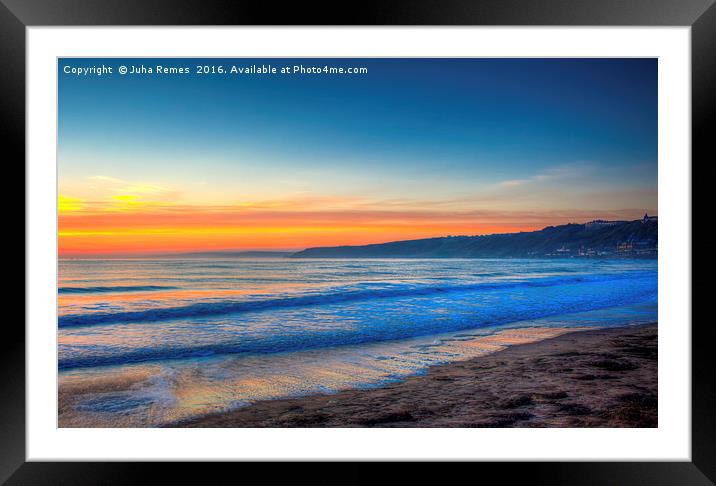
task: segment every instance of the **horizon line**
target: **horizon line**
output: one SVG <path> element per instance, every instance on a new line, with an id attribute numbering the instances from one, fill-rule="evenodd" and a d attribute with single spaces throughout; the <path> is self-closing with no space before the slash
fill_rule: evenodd
<path id="1" fill-rule="evenodd" d="M 269 248 L 247 249 L 228 248 L 218 249 L 200 249 L 185 251 L 122 252 L 104 253 L 100 252 L 94 253 L 67 253 L 63 255 L 58 251 L 58 259 L 95 259 L 100 258 L 105 259 L 110 258 L 123 259 L 156 257 L 189 256 L 193 254 L 211 254 L 234 253 L 238 254 L 257 253 L 275 253 L 292 254 L 316 248 L 351 247 L 358 247 L 403 242 L 455 237 L 471 237 L 538 232 L 550 227 L 571 225 L 572 224 L 583 225 L 593 222 L 605 221 L 610 222 L 629 222 L 640 221 L 644 218 L 629 220 L 607 220 L 595 219 L 579 223 L 572 222 L 559 225 L 548 225 L 536 230 L 511 232 L 507 233 L 489 233 L 469 235 L 465 234 L 457 235 L 445 235 L 422 238 L 418 238 L 403 240 L 394 240 L 357 245 L 341 244 L 326 246 L 315 246 L 297 249 L 285 249 Z M 645 212 L 645 216 L 658 219 L 658 215 L 649 215 Z"/>

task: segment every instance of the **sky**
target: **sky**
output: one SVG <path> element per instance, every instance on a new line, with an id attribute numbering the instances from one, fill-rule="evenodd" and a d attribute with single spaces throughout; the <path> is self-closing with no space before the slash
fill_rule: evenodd
<path id="1" fill-rule="evenodd" d="M 59 249 L 61 256 L 161 253 L 220 250 L 295 250 L 315 246 L 352 245 L 450 235 L 471 235 L 533 230 L 552 225 L 601 219 L 634 219 L 657 211 L 657 59 L 59 59 L 58 60 L 58 177 Z M 292 72 L 295 67 L 367 68 L 365 73 L 344 74 Z M 237 71 L 254 65 L 277 67 L 276 74 L 251 74 Z M 120 75 L 119 66 L 152 68 L 153 73 Z M 158 74 L 155 66 L 187 68 L 187 74 Z M 223 66 L 224 73 L 197 74 L 197 66 Z M 112 73 L 84 74 L 83 68 L 105 65 Z"/>

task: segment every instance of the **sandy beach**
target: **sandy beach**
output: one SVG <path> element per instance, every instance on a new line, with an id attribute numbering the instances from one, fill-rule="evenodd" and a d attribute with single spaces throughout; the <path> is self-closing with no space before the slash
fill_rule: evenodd
<path id="1" fill-rule="evenodd" d="M 232 411 L 205 416 L 176 425 L 186 427 L 657 427 L 657 327 L 655 323 L 647 325 L 572 332 L 534 343 L 516 345 L 485 356 L 431 368 L 428 373 L 380 388 L 339 392 L 335 394 L 265 401 Z"/>

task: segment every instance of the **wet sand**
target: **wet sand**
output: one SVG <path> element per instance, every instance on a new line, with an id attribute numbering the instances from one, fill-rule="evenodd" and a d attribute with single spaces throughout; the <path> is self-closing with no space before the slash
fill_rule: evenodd
<path id="1" fill-rule="evenodd" d="M 431 368 L 427 374 L 408 378 L 404 381 L 380 388 L 344 391 L 334 394 L 264 401 L 232 411 L 204 416 L 171 426 L 194 427 L 657 427 L 657 327 L 655 323 L 646 325 L 572 332 L 533 343 L 515 345 L 488 355 Z"/>

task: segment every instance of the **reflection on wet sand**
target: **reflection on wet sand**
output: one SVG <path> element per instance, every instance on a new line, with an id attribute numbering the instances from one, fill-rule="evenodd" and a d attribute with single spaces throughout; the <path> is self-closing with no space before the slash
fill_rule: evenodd
<path id="1" fill-rule="evenodd" d="M 425 371 L 426 367 L 451 361 L 470 359 L 504 349 L 509 346 L 537 341 L 584 328 L 566 327 L 539 328 L 538 327 L 454 333 L 395 342 L 276 354 L 271 356 L 261 355 L 195 359 L 157 365 L 133 365 L 112 371 L 104 369 L 93 372 L 69 372 L 61 374 L 59 388 L 59 427 L 142 427 L 163 425 L 193 417 L 231 409 L 258 401 L 282 397 L 334 392 L 354 388 L 377 386 Z"/>

